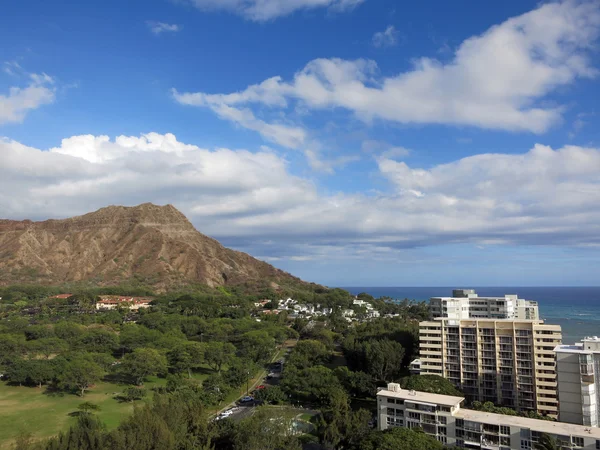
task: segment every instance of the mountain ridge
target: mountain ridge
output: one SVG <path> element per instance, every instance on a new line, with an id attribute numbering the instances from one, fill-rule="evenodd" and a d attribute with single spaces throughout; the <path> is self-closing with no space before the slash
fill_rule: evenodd
<path id="1" fill-rule="evenodd" d="M 133 278 L 160 288 L 167 288 L 172 284 L 199 283 L 214 287 L 267 282 L 275 289 L 281 284 L 310 284 L 245 253 L 226 248 L 216 240 L 200 233 L 184 215 L 172 205 L 158 206 L 150 202 L 131 207 L 113 205 L 79 216 L 63 219 L 50 219 L 42 221 L 0 219 L 0 284 L 31 282 L 46 284 L 59 284 L 67 282 L 91 281 L 101 285 L 113 285 Z"/>

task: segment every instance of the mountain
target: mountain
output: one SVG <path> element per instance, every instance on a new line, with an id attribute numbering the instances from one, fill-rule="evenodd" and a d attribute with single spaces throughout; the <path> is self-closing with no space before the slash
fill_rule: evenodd
<path id="1" fill-rule="evenodd" d="M 217 241 L 198 232 L 185 216 L 171 205 L 161 206 L 147 203 L 133 207 L 111 206 L 80 216 L 62 220 L 30 221 L 0 220 L 0 284 L 27 283 L 59 284 L 76 281 L 88 281 L 103 285 L 113 285 L 128 280 L 135 279 L 150 285 L 166 287 L 184 283 L 201 283 L 213 287 L 268 282 L 273 286 L 306 284 L 299 279 L 247 254 L 226 248 Z"/>

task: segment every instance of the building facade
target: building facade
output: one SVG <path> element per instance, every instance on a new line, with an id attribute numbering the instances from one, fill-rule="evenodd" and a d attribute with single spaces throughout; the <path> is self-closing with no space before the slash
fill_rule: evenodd
<path id="1" fill-rule="evenodd" d="M 559 420 L 571 423 L 594 427 L 599 427 L 600 420 L 600 338 L 593 336 L 573 345 L 560 345 L 555 348 L 556 356 L 556 366 L 558 382 L 559 410 Z"/>
<path id="2" fill-rule="evenodd" d="M 530 450 L 535 448 L 543 435 L 549 435 L 557 439 L 561 449 L 600 449 L 600 429 L 565 423 L 489 413 L 460 408 L 464 398 L 401 389 L 397 383 L 389 383 L 386 389 L 379 390 L 377 394 L 378 422 L 378 429 L 383 430 L 393 427 L 421 428 L 425 432 L 446 445 L 464 448 L 498 450 Z"/>
<path id="3" fill-rule="evenodd" d="M 430 308 L 434 318 L 441 317 L 459 320 L 473 318 L 513 319 L 526 320 L 539 320 L 539 310 L 537 302 L 523 299 L 519 299 L 517 295 L 506 295 L 503 297 L 479 297 L 475 291 L 471 289 L 455 289 L 452 297 L 434 297 L 430 298 Z"/>
<path id="4" fill-rule="evenodd" d="M 439 318 L 433 321 L 427 321 L 419 323 L 421 374 L 435 374 L 448 379 L 462 391 L 470 401 L 490 402 L 522 411 L 533 411 L 553 417 L 558 415 L 558 403 L 554 348 L 561 343 L 561 329 L 559 325 L 546 325 L 540 320 L 507 320 L 482 319 L 456 320 Z"/>

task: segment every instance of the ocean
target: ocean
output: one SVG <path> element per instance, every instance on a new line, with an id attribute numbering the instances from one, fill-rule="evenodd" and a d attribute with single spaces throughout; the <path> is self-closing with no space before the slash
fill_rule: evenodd
<path id="1" fill-rule="evenodd" d="M 479 296 L 503 296 L 507 294 L 518 294 L 520 298 L 537 301 L 539 306 L 540 316 L 546 323 L 562 325 L 563 343 L 569 344 L 580 341 L 585 336 L 600 336 L 600 287 L 473 287 L 467 286 L 463 288 L 475 289 Z M 387 296 L 399 300 L 406 298 L 419 301 L 426 301 L 431 297 L 452 295 L 452 289 L 463 287 L 344 287 L 354 295 L 365 292 L 375 297 Z"/>

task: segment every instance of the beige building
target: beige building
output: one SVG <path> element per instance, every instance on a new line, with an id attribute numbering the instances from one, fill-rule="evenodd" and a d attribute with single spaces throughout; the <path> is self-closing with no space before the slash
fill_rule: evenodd
<path id="1" fill-rule="evenodd" d="M 561 329 L 559 325 L 546 325 L 540 320 L 496 320 L 492 319 L 458 320 L 439 318 L 433 321 L 421 322 L 419 327 L 421 374 L 435 374 L 447 378 L 463 392 L 469 400 L 488 401 L 520 411 L 532 410 L 555 418 L 558 413 L 557 383 L 554 348 L 561 343 Z"/>
<path id="2" fill-rule="evenodd" d="M 539 319 L 539 310 L 537 302 L 529 300 L 520 299 L 517 295 L 506 295 L 503 297 L 479 297 L 477 293 L 471 289 L 456 289 L 452 291 L 452 297 L 431 297 L 429 303 L 433 318 L 442 317 L 452 319 L 473 319 L 482 318 L 505 319 L 534 320 Z"/>
<path id="3" fill-rule="evenodd" d="M 378 429 L 383 430 L 393 427 L 421 428 L 425 432 L 445 444 L 462 448 L 500 450 L 533 450 L 543 435 L 550 435 L 558 441 L 561 449 L 600 449 L 600 429 L 565 423 L 489 413 L 461 408 L 464 398 L 401 389 L 397 383 L 389 383 L 386 389 L 379 390 L 377 394 L 378 420 Z"/>

